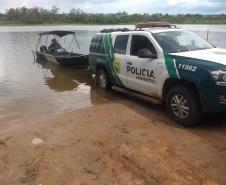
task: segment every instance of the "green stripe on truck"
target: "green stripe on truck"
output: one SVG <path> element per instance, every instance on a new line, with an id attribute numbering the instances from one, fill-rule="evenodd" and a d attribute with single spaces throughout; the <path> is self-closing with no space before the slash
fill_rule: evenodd
<path id="1" fill-rule="evenodd" d="M 105 51 L 107 55 L 107 57 L 109 68 L 110 69 L 115 81 L 119 86 L 123 86 L 123 85 L 118 75 L 118 70 L 116 69 L 115 68 L 113 64 L 115 60 L 115 54 L 113 45 L 112 40 L 111 34 L 105 34 L 104 37 L 104 45 Z"/>
<path id="2" fill-rule="evenodd" d="M 166 52 L 164 52 L 165 63 L 166 65 L 169 76 L 170 77 L 175 78 L 179 78 L 179 75 L 176 67 L 176 63 L 174 59 Z"/>

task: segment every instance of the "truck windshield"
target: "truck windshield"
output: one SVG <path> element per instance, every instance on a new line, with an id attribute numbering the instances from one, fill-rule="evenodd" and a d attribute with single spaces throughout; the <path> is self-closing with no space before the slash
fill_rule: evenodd
<path id="1" fill-rule="evenodd" d="M 170 31 L 154 33 L 153 35 L 156 40 L 165 52 L 172 53 L 200 50 L 213 48 L 213 46 L 205 40 L 199 36 L 189 31 L 183 30 L 179 30 L 181 31 Z"/>

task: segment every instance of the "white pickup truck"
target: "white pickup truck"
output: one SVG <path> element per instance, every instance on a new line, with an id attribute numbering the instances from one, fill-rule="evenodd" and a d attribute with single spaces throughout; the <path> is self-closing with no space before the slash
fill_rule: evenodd
<path id="1" fill-rule="evenodd" d="M 164 22 L 150 22 L 136 25 L 136 30 L 130 30 L 126 29 L 118 30 L 104 30 L 93 38 L 90 45 L 89 62 L 91 71 L 96 75 L 97 85 L 101 88 L 108 90 L 114 85 L 135 91 L 159 100 L 166 105 L 168 112 L 174 120 L 185 126 L 189 126 L 199 123 L 202 117 L 203 113 L 226 112 L 226 50 L 215 47 L 199 36 L 191 32 L 177 27 Z"/>

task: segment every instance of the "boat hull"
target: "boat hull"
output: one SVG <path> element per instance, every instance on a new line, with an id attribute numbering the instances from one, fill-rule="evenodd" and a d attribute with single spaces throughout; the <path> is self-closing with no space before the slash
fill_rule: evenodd
<path id="1" fill-rule="evenodd" d="M 88 56 L 89 55 L 76 54 L 72 56 L 69 55 L 65 56 L 66 55 L 61 56 L 57 56 L 45 53 L 44 53 L 37 51 L 36 54 L 38 58 L 41 58 L 53 63 L 58 64 L 56 65 L 67 66 L 71 66 L 80 67 L 87 66 L 89 65 Z"/>

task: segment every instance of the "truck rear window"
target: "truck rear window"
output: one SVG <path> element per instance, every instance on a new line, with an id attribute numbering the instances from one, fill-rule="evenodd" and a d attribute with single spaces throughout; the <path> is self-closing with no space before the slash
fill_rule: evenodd
<path id="1" fill-rule="evenodd" d="M 103 53 L 105 52 L 103 40 L 103 36 L 101 35 L 99 36 L 94 37 L 91 41 L 90 48 L 90 52 Z"/>

